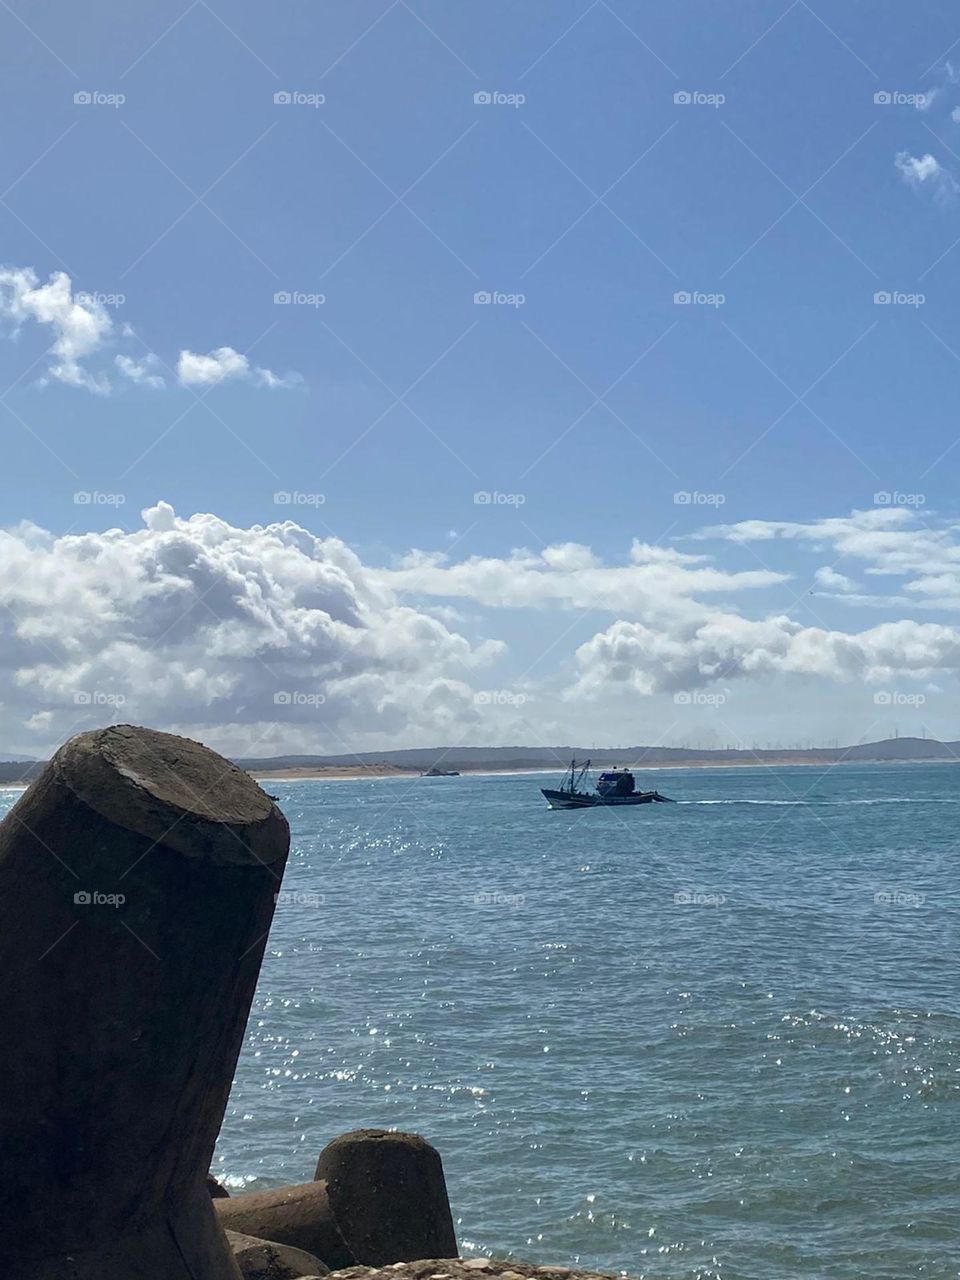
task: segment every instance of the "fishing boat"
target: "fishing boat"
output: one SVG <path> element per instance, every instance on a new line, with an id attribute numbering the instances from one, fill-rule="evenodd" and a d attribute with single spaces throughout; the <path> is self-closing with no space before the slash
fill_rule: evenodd
<path id="1" fill-rule="evenodd" d="M 600 773 L 595 791 L 580 790 L 591 763 L 589 759 L 578 769 L 576 760 L 572 761 L 559 789 L 540 789 L 552 809 L 580 809 L 598 807 L 622 807 L 660 802 L 671 803 L 671 799 L 655 791 L 637 791 L 633 774 L 627 769 L 615 769 Z"/>

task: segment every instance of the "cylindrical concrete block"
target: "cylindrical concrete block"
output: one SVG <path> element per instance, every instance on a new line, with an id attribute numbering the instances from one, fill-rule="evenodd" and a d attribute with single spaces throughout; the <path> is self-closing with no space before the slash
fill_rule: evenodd
<path id="1" fill-rule="evenodd" d="M 0 1231 L 7 1274 L 23 1280 L 234 1280 L 239 1275 L 213 1210 L 205 1179 L 230 1090 L 290 839 L 284 816 L 246 773 L 196 742 L 140 728 L 117 726 L 75 737 L 63 747 L 0 825 L 0 1002 L 5 1026 L 0 1046 Z"/>
<path id="2" fill-rule="evenodd" d="M 258 1237 L 305 1251 L 318 1257 L 331 1269 L 336 1270 L 352 1266 L 361 1261 L 352 1252 L 340 1233 L 330 1205 L 325 1183 L 312 1182 L 263 1192 L 243 1194 L 214 1201 L 213 1205 L 221 1225 L 227 1230 L 248 1236 Z"/>
<path id="3" fill-rule="evenodd" d="M 434 1146 L 415 1134 L 371 1129 L 352 1131 L 333 1140 L 321 1153 L 314 1176 L 325 1183 L 332 1212 L 342 1235 L 358 1262 L 377 1267 L 401 1261 L 457 1257 L 458 1249 L 441 1160 Z"/>

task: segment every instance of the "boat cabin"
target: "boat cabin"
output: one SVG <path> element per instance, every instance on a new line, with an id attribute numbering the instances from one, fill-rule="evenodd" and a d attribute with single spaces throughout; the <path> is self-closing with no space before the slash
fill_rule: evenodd
<path id="1" fill-rule="evenodd" d="M 616 769 L 600 773 L 596 789 L 598 794 L 602 796 L 628 796 L 633 794 L 635 790 L 635 781 L 631 772 L 626 769 Z"/>

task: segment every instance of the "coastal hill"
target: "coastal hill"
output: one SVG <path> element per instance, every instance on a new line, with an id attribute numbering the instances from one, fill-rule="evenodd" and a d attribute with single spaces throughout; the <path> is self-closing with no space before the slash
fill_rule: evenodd
<path id="1" fill-rule="evenodd" d="M 927 738 L 902 737 L 844 747 L 751 749 L 747 748 L 704 749 L 700 748 L 649 746 L 606 748 L 580 746 L 534 747 L 442 747 L 321 756 L 297 755 L 237 760 L 238 764 L 259 776 L 329 774 L 340 772 L 415 773 L 439 764 L 443 769 L 464 772 L 505 772 L 565 769 L 573 758 L 582 763 L 589 758 L 595 767 L 630 766 L 638 768 L 695 767 L 771 764 L 827 764 L 850 762 L 960 761 L 960 741 L 942 742 Z"/>
<path id="2" fill-rule="evenodd" d="M 304 776 L 331 777 L 364 774 L 386 776 L 416 773 L 438 765 L 446 770 L 465 772 L 509 772 L 565 769 L 573 757 L 582 762 L 589 758 L 596 767 L 620 765 L 641 768 L 729 766 L 767 764 L 815 764 L 934 761 L 960 761 L 960 741 L 942 742 L 931 738 L 899 737 L 843 747 L 750 749 L 746 748 L 705 749 L 684 747 L 638 746 L 612 749 L 580 746 L 535 747 L 442 747 L 332 755 L 291 755 L 238 759 L 234 762 L 259 777 Z M 27 783 L 42 770 L 44 762 L 0 761 L 0 784 Z"/>

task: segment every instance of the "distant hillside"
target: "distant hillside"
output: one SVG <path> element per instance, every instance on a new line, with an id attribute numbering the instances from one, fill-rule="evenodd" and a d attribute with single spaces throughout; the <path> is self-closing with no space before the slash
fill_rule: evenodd
<path id="1" fill-rule="evenodd" d="M 33 777 L 37 775 L 43 767 L 44 762 L 19 760 L 0 761 L 0 785 L 30 781 Z"/>
<path id="2" fill-rule="evenodd" d="M 930 739 L 904 737 L 838 748 L 776 749 L 709 749 L 636 746 L 613 749 L 579 746 L 535 747 L 440 747 L 325 756 L 303 755 L 240 759 L 236 762 L 250 771 L 385 764 L 419 771 L 440 762 L 444 768 L 465 770 L 490 768 L 495 770 L 564 768 L 572 758 L 582 761 L 590 758 L 595 765 L 666 765 L 812 762 L 869 761 L 960 760 L 960 742 L 945 743 Z"/>
<path id="3" fill-rule="evenodd" d="M 291 755 L 237 759 L 238 765 L 254 773 L 336 766 L 345 767 L 388 764 L 402 769 L 425 770 L 436 764 L 450 770 L 562 770 L 574 758 L 581 762 L 589 758 L 595 766 L 627 765 L 638 766 L 781 763 L 904 762 L 927 760 L 960 761 L 960 741 L 945 742 L 909 736 L 838 748 L 774 749 L 707 749 L 637 746 L 614 749 L 578 746 L 538 747 L 442 747 L 332 755 Z M 0 785 L 30 782 L 42 769 L 45 761 L 0 761 Z"/>

